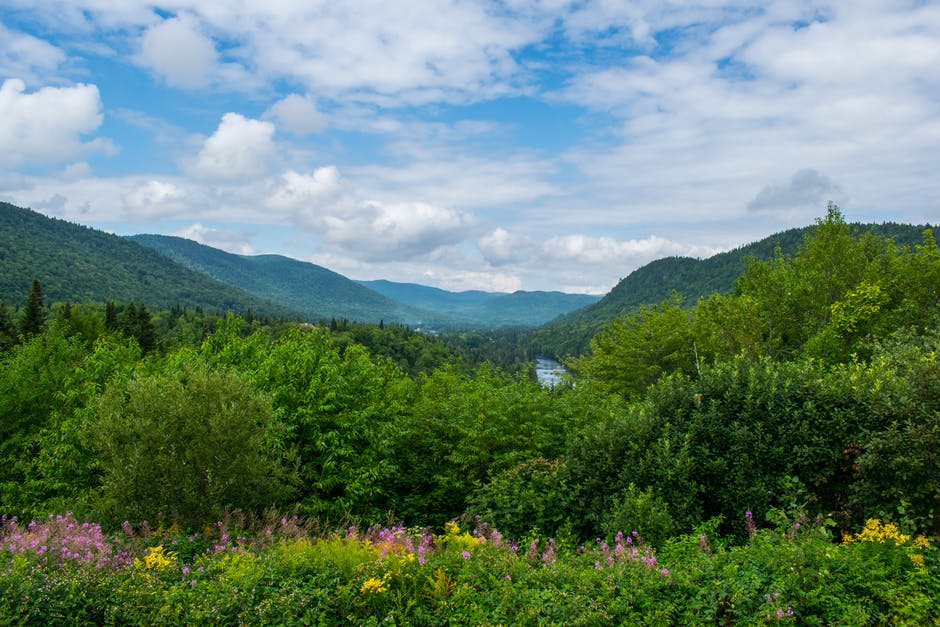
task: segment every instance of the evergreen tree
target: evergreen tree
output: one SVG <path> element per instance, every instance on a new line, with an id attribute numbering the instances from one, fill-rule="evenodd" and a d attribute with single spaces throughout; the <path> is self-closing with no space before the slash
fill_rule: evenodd
<path id="1" fill-rule="evenodd" d="M 111 301 L 106 302 L 105 315 L 105 328 L 110 331 L 116 331 L 119 327 L 115 303 Z"/>
<path id="2" fill-rule="evenodd" d="M 30 335 L 40 333 L 45 323 L 45 313 L 41 286 L 38 280 L 34 281 L 25 306 L 20 330 L 23 335 Z"/>
<path id="3" fill-rule="evenodd" d="M 149 312 L 146 307 L 142 302 L 137 311 L 137 319 L 135 327 L 135 336 L 143 352 L 146 353 L 152 350 L 156 347 L 156 330 Z"/>
<path id="4" fill-rule="evenodd" d="M 14 345 L 17 341 L 17 331 L 9 312 L 4 302 L 0 300 L 0 353 Z"/>

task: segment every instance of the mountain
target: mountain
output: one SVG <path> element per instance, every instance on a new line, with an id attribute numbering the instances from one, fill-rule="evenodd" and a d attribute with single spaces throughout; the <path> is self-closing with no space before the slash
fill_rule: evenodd
<path id="1" fill-rule="evenodd" d="M 223 313 L 229 310 L 243 314 L 249 310 L 275 316 L 294 317 L 298 314 L 288 307 L 267 301 L 181 266 L 153 250 L 121 237 L 0 202 L 0 299 L 11 305 L 23 303 L 34 279 L 40 282 L 47 303 L 64 301 L 81 302 L 132 301 L 146 303 L 149 307 L 168 309 L 177 305 Z"/>
<path id="2" fill-rule="evenodd" d="M 797 253 L 811 227 L 800 227 L 781 232 L 745 246 L 704 259 L 681 257 L 670 257 L 656 260 L 636 270 L 617 284 L 609 293 L 596 303 L 558 317 L 545 325 L 526 334 L 526 340 L 537 352 L 559 356 L 578 355 L 585 351 L 594 335 L 616 318 L 636 311 L 640 306 L 657 304 L 667 299 L 675 292 L 682 296 L 684 305 L 689 306 L 712 293 L 728 293 L 733 290 L 735 281 L 744 271 L 746 259 L 769 260 L 778 248 L 782 254 L 791 256 Z M 851 225 L 860 233 L 870 231 L 880 237 L 889 237 L 899 246 L 920 244 L 925 226 L 885 223 L 881 224 Z"/>
<path id="3" fill-rule="evenodd" d="M 409 306 L 458 317 L 477 326 L 482 325 L 493 327 L 508 326 L 532 327 L 540 325 L 560 315 L 598 301 L 600 296 L 580 294 L 571 294 L 554 291 L 517 291 L 512 293 L 489 292 L 476 290 L 456 292 L 410 283 L 398 283 L 385 280 L 359 281 L 363 285 Z"/>
<path id="4" fill-rule="evenodd" d="M 279 303 L 314 319 L 345 318 L 367 322 L 392 321 L 415 325 L 430 323 L 438 324 L 452 322 L 449 318 L 404 305 L 326 268 L 278 255 L 264 255 L 250 256 L 233 254 L 183 238 L 159 235 L 134 235 L 127 239 L 147 247 L 190 269 L 264 299 Z"/>

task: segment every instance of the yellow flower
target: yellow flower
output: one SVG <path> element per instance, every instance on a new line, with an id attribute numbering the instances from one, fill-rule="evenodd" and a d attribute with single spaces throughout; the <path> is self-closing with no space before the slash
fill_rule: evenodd
<path id="1" fill-rule="evenodd" d="M 914 538 L 913 542 L 913 546 L 918 549 L 928 549 L 931 545 L 929 539 L 922 535 L 919 535 Z"/>
<path id="2" fill-rule="evenodd" d="M 924 556 L 920 554 L 912 554 L 908 556 L 917 568 L 924 568 Z"/>
<path id="3" fill-rule="evenodd" d="M 149 548 L 147 553 L 144 557 L 143 562 L 136 558 L 134 562 L 137 568 L 144 568 L 148 570 L 165 570 L 174 566 L 176 558 L 176 554 L 169 551 L 165 551 L 162 545 Z"/>
<path id="4" fill-rule="evenodd" d="M 367 579 L 362 585 L 360 589 L 360 594 L 377 594 L 387 592 L 388 574 L 385 574 L 382 579 L 372 578 Z"/>
<path id="5" fill-rule="evenodd" d="M 450 521 L 445 523 L 444 527 L 446 535 L 460 535 L 460 528 L 458 524 L 452 521 Z"/>
<path id="6" fill-rule="evenodd" d="M 898 526 L 894 523 L 883 524 L 879 519 L 869 519 L 866 523 L 864 529 L 856 536 L 847 535 L 842 542 L 847 544 L 854 541 L 876 543 L 884 543 L 888 540 L 892 541 L 897 547 L 906 544 L 910 539 L 910 535 L 900 533 Z"/>

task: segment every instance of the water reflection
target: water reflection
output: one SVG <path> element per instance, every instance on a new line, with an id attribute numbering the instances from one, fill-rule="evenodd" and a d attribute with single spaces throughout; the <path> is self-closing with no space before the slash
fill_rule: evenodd
<path id="1" fill-rule="evenodd" d="M 541 385 L 548 387 L 552 387 L 565 381 L 564 377 L 569 371 L 561 364 L 557 361 L 546 357 L 536 356 L 536 373 L 537 379 Z"/>

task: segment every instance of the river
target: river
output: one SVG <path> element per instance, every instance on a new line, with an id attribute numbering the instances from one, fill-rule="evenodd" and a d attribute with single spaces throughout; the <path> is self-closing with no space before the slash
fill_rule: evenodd
<path id="1" fill-rule="evenodd" d="M 561 364 L 555 360 L 548 357 L 536 356 L 536 376 L 540 384 L 546 387 L 552 387 L 564 381 L 563 375 L 568 374 L 568 370 Z"/>

